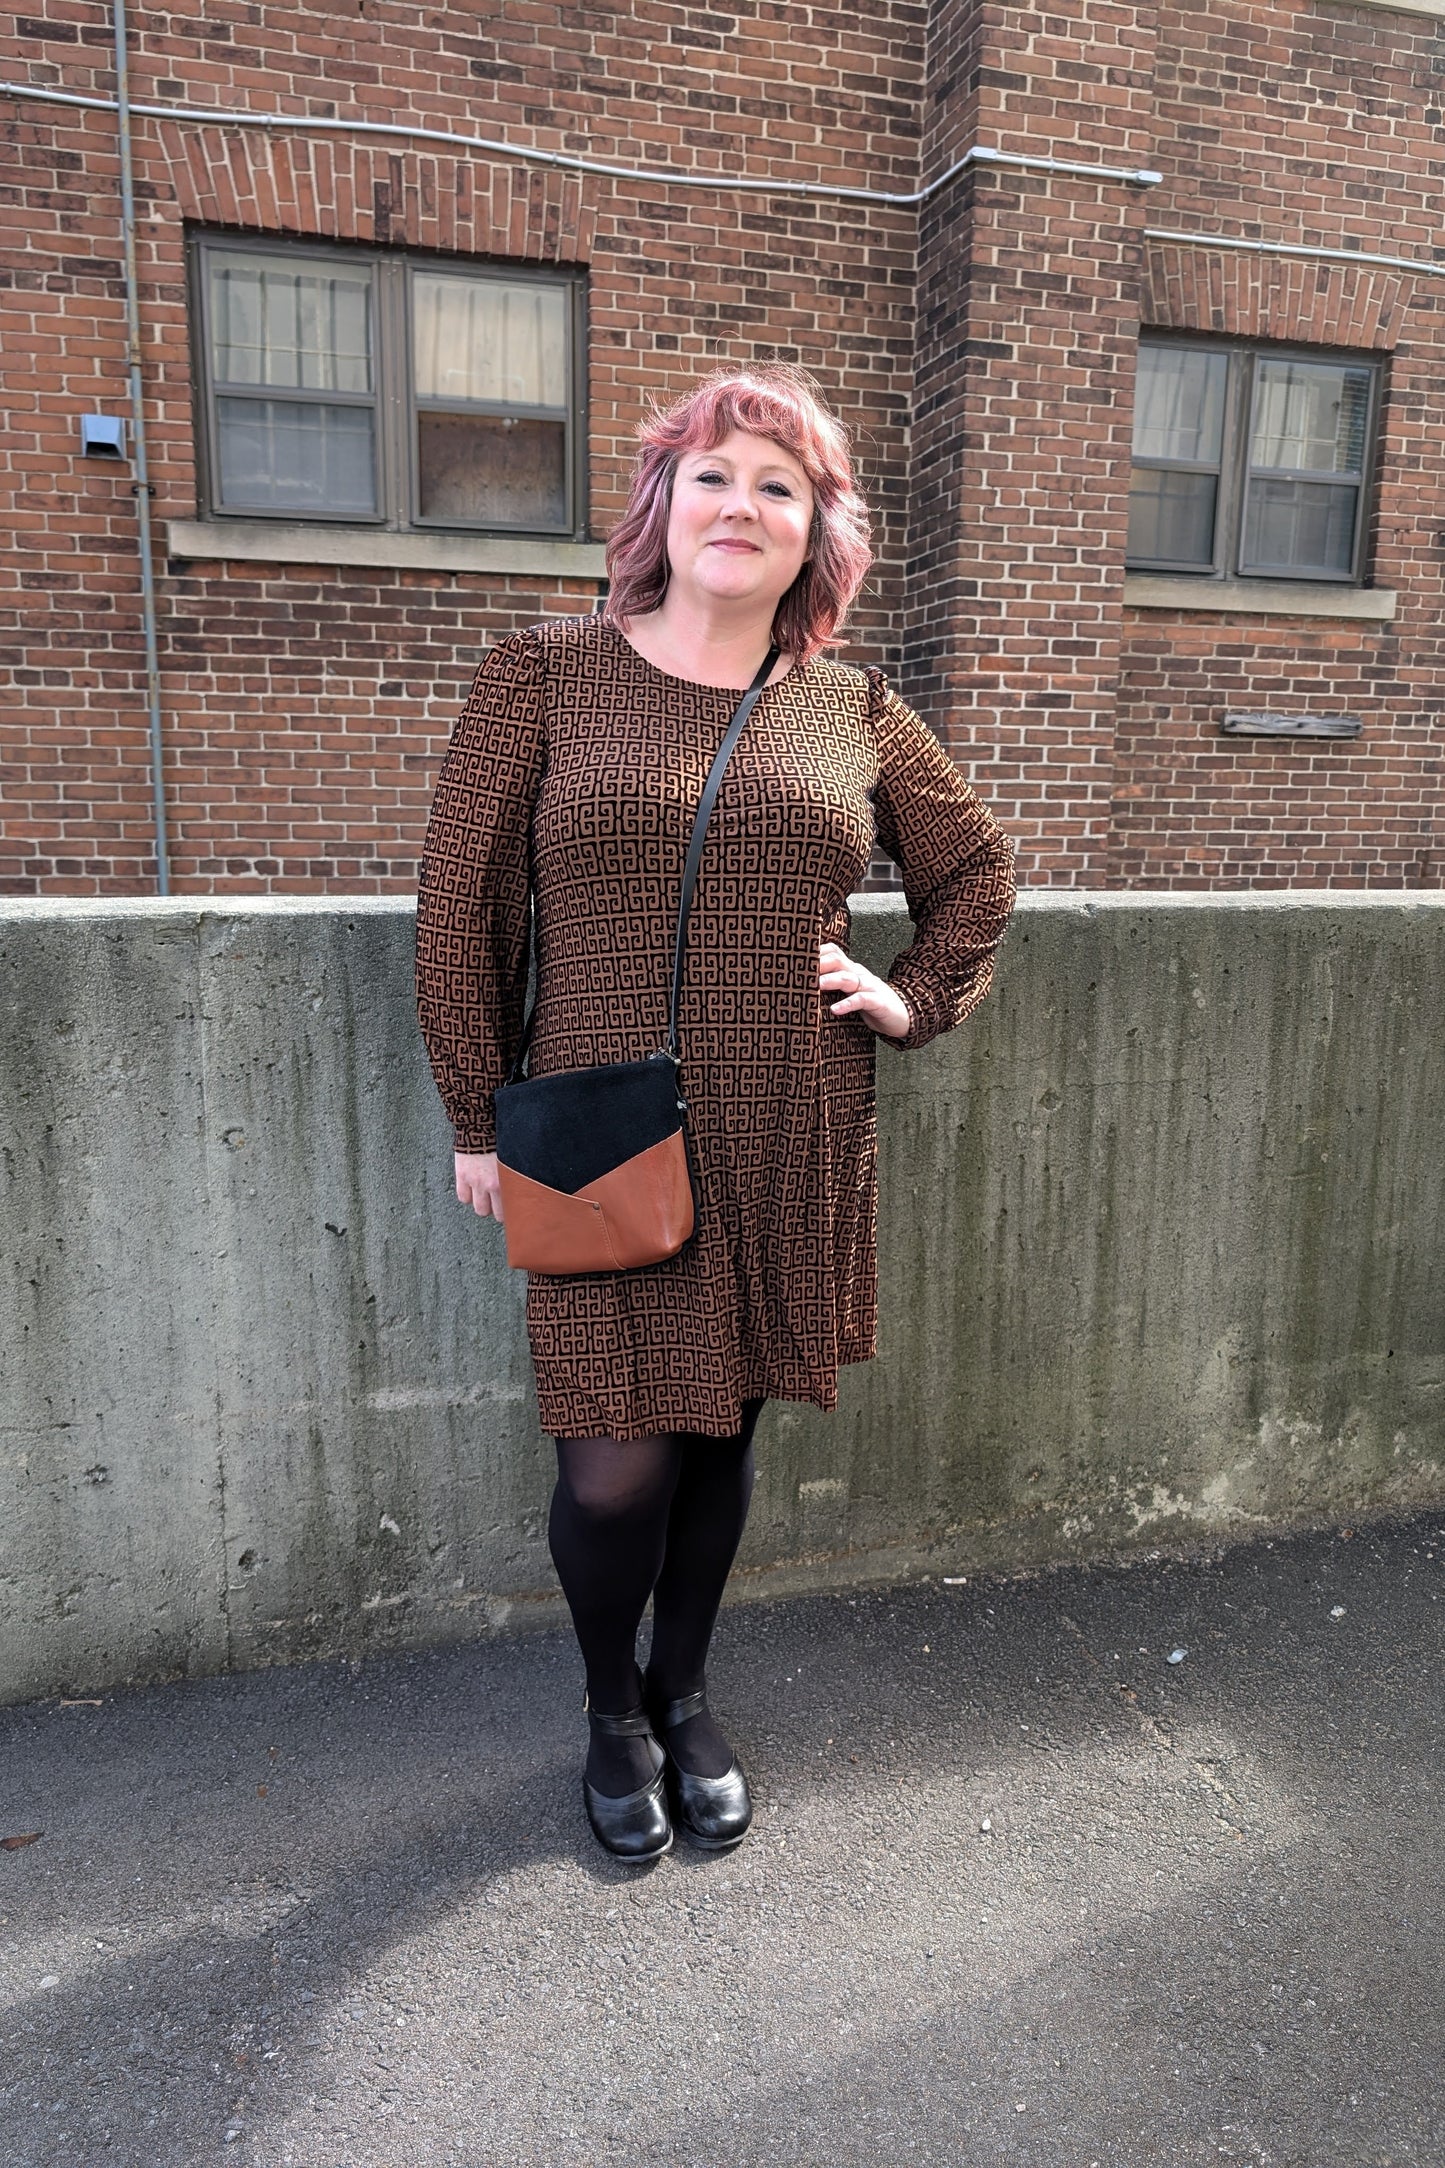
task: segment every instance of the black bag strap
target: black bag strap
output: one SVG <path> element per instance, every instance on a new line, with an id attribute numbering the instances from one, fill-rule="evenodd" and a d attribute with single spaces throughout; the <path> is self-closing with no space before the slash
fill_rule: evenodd
<path id="1" fill-rule="evenodd" d="M 675 937 L 675 952 L 666 1050 L 676 1062 L 680 1057 L 677 1021 L 688 920 L 708 825 L 725 769 L 758 698 L 782 651 L 773 644 L 737 707 L 708 774 L 696 814 L 684 870 Z M 518 1081 L 535 1022 L 536 996 L 525 1021 L 519 1045 L 506 1081 L 508 1085 Z M 532 915 L 532 937 L 535 950 L 535 900 Z"/>

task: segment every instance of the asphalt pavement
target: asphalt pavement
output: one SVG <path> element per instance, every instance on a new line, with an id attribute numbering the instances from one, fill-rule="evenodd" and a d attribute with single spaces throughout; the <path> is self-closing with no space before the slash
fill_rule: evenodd
<path id="1" fill-rule="evenodd" d="M 254 1674 L 0 1711 L 0 2165 L 16 2168 L 182 2168 L 218 2160 L 267 2168 L 896 2168 L 1136 2168 L 1244 2161 L 1268 2168 L 1438 2168 L 1445 2159 L 1445 1838 L 1441 1814 L 1445 1515 L 1175 1557 L 726 1607 L 711 1667 L 712 1702 L 750 1772 L 757 1818 L 742 1848 L 718 1857 L 683 1846 L 646 1870 L 624 1869 L 597 1848 L 582 1813 L 582 1667 L 569 1635 L 551 1629 L 436 1653 Z"/>

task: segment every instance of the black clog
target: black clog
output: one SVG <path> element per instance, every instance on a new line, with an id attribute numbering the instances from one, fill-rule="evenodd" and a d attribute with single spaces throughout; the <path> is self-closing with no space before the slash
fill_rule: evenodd
<path id="1" fill-rule="evenodd" d="M 607 1851 L 629 1863 L 645 1863 L 663 1856 L 673 1845 L 674 1835 L 666 1795 L 666 1755 L 650 1782 L 630 1793 L 616 1797 L 598 1791 L 583 1774 L 584 1803 L 592 1832 Z M 640 1706 L 626 1712 L 609 1713 L 588 1709 L 589 1723 L 610 1736 L 650 1736 L 653 1727 L 644 1707 Z"/>
<path id="2" fill-rule="evenodd" d="M 707 1707 L 704 1689 L 666 1702 L 654 1693 L 644 1673 L 643 1703 L 666 1756 L 665 1773 L 675 1821 L 692 1843 L 709 1850 L 728 1850 L 740 1843 L 751 1824 L 753 1809 L 746 1778 L 736 1755 L 721 1776 L 701 1776 L 680 1767 L 668 1746 L 667 1734 Z"/>

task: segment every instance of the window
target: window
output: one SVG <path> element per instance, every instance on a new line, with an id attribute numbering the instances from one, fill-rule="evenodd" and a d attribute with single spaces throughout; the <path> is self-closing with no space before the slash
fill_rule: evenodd
<path id="1" fill-rule="evenodd" d="M 1140 342 L 1126 564 L 1131 568 L 1210 575 L 1360 582 L 1371 449 L 1379 394 L 1379 363 L 1268 347 L 1163 339 Z"/>
<path id="2" fill-rule="evenodd" d="M 582 287 L 578 275 L 477 267 L 390 251 L 356 251 L 201 237 L 194 244 L 193 285 L 200 431 L 207 509 L 215 515 L 570 536 L 585 532 L 581 480 Z"/>

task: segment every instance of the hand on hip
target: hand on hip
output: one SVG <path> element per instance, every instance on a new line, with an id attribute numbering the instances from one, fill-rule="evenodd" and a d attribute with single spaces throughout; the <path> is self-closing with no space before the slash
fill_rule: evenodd
<path id="1" fill-rule="evenodd" d="M 905 1001 L 892 985 L 853 959 L 836 943 L 824 942 L 820 945 L 820 989 L 843 996 L 830 1002 L 830 1013 L 836 1016 L 858 1014 L 876 1033 L 889 1038 L 902 1038 L 908 1033 L 912 1019 Z"/>

